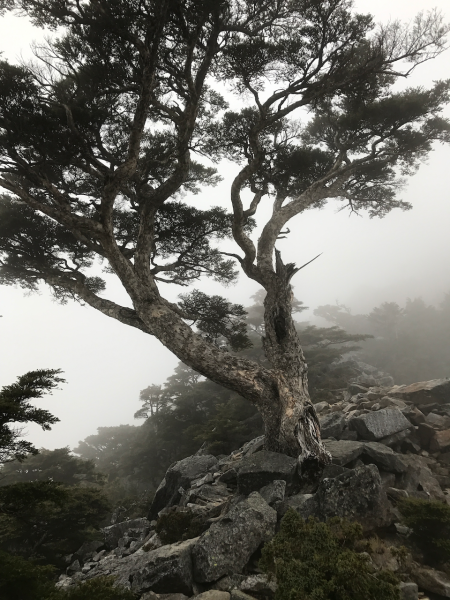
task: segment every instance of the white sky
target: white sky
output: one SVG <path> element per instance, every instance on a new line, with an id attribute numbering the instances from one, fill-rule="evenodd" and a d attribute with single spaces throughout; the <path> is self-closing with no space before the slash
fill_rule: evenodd
<path id="1" fill-rule="evenodd" d="M 171 373 L 178 360 L 156 340 L 104 316 L 90 308 L 72 304 L 62 306 L 52 301 L 51 295 L 44 289 L 40 295 L 26 295 L 19 289 L 0 286 L 0 386 L 12 383 L 17 376 L 38 368 L 62 368 L 68 383 L 40 404 L 62 420 L 48 433 L 35 426 L 28 426 L 28 439 L 37 445 L 49 448 L 75 445 L 99 427 L 125 423 L 138 424 L 132 416 L 139 407 L 139 391 L 152 383 L 161 384 Z M 367 311 L 384 301 L 404 302 L 406 298 L 420 296 L 427 302 L 438 303 L 450 288 L 450 148 L 439 146 L 410 183 L 401 197 L 413 204 L 413 210 L 405 213 L 396 210 L 382 220 L 337 213 L 338 204 L 304 214 L 292 222 L 291 235 L 279 244 L 285 260 L 303 264 L 322 251 L 322 256 L 294 278 L 296 296 L 312 308 L 337 301 L 349 305 L 354 312 Z M 371 12 L 381 21 L 398 18 L 407 21 L 421 10 L 438 7 L 450 18 L 450 0 L 402 0 L 358 0 L 355 7 L 362 12 Z M 9 15 L 0 20 L 0 49 L 10 62 L 29 55 L 28 44 L 41 38 L 43 32 L 32 28 L 26 20 Z M 450 50 L 419 68 L 408 85 L 430 85 L 433 80 L 450 78 Z M 218 285 L 208 286 L 208 293 L 221 293 L 236 302 L 247 304 L 257 285 L 242 278 L 237 285 L 225 290 Z M 199 197 L 200 205 L 227 203 L 232 168 L 226 167 L 222 174 L 227 178 L 220 186 Z M 107 290 L 119 301 L 126 302 L 119 287 L 115 284 Z M 173 300 L 181 290 L 172 289 L 170 294 Z"/>

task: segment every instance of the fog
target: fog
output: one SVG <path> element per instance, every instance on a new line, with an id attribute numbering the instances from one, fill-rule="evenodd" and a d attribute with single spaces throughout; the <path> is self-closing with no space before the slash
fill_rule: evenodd
<path id="1" fill-rule="evenodd" d="M 437 146 L 430 159 L 409 182 L 401 197 L 413 205 L 413 210 L 406 212 L 394 211 L 381 220 L 339 212 L 340 204 L 331 202 L 326 208 L 307 212 L 290 222 L 291 234 L 279 244 L 284 260 L 303 264 L 322 252 L 322 256 L 294 277 L 295 295 L 311 308 L 302 318 L 313 319 L 312 310 L 320 305 L 338 302 L 349 306 L 353 312 L 367 312 L 384 301 L 402 303 L 408 298 L 422 297 L 426 303 L 438 304 L 450 289 L 450 195 L 449 188 L 450 147 Z M 152 383 L 160 384 L 170 375 L 177 361 L 157 340 L 106 317 L 90 308 L 72 303 L 62 306 L 54 302 L 50 293 L 43 288 L 41 294 L 25 295 L 21 289 L 0 287 L 0 386 L 12 383 L 17 376 L 38 368 L 61 368 L 67 381 L 64 387 L 39 403 L 61 419 L 49 433 L 30 425 L 27 438 L 39 447 L 53 448 L 76 445 L 78 441 L 95 432 L 97 427 L 133 423 L 133 415 L 139 406 L 139 391 Z M 10 61 L 29 56 L 28 45 L 34 39 L 40 40 L 42 32 L 34 29 L 24 19 L 8 16 L 0 20 L 0 48 Z M 355 5 L 362 12 L 371 12 L 382 22 L 394 17 L 408 20 L 421 10 L 430 8 L 425 0 L 391 2 L 380 0 L 376 3 L 360 0 Z M 448 51 L 435 60 L 420 67 L 408 81 L 408 85 L 429 85 L 434 80 L 449 77 L 450 52 Z M 226 164 L 219 169 L 225 180 L 216 188 L 207 190 L 194 200 L 202 207 L 218 204 L 227 205 L 230 181 L 237 168 Z M 241 276 L 237 285 L 226 289 L 208 283 L 203 289 L 209 293 L 219 293 L 245 305 L 258 287 Z M 111 280 L 105 295 L 123 303 L 128 303 L 119 285 Z M 450 18 L 449 0 L 440 0 L 433 3 Z M 184 290 L 173 287 L 166 292 L 173 301 Z"/>

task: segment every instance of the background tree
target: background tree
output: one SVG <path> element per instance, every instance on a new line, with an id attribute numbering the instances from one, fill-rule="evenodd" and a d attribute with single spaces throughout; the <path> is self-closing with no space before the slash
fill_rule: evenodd
<path id="1" fill-rule="evenodd" d="M 59 483 L 50 481 L 33 481 L 0 487 L 0 549 L 45 564 L 51 563 L 60 567 L 64 566 L 64 555 L 75 552 L 84 541 L 102 536 L 98 529 L 106 524 L 105 519 L 110 513 L 111 507 L 105 495 L 98 489 L 73 486 L 65 486 Z"/>
<path id="2" fill-rule="evenodd" d="M 13 460 L 23 461 L 28 453 L 37 455 L 38 451 L 31 442 L 21 439 L 23 430 L 18 424 L 29 423 L 35 423 L 39 425 L 45 430 L 50 430 L 52 425 L 60 420 L 45 410 L 36 408 L 28 401 L 41 398 L 45 393 L 49 393 L 65 380 L 59 377 L 61 370 L 37 370 L 18 377 L 17 382 L 11 385 L 3 387 L 0 391 L 0 465 Z"/>
<path id="3" fill-rule="evenodd" d="M 437 141 L 448 141 L 450 126 L 439 114 L 448 99 L 449 82 L 438 82 L 430 89 L 392 90 L 396 80 L 443 51 L 447 30 L 437 12 L 419 15 L 408 29 L 397 22 L 375 28 L 371 16 L 352 13 L 349 0 L 289 0 L 254 2 L 243 0 L 156 0 L 83 3 L 55 0 L 7 0 L 0 7 L 22 9 L 35 23 L 59 30 L 54 40 L 38 51 L 40 66 L 16 66 L 3 62 L 0 71 L 0 186 L 6 191 L 1 204 L 0 246 L 3 284 L 16 283 L 33 290 L 44 280 L 59 299 L 77 298 L 116 320 L 155 336 L 190 368 L 257 405 L 265 423 L 266 448 L 298 456 L 306 469 L 329 460 L 321 442 L 318 421 L 308 395 L 306 367 L 292 315 L 291 279 L 299 269 L 283 262 L 275 245 L 290 219 L 308 209 L 322 206 L 331 198 L 338 198 L 353 211 L 367 210 L 371 216 L 383 216 L 395 208 L 410 208 L 396 197 L 404 175 L 412 174 Z M 225 351 L 210 328 L 201 332 L 210 304 L 195 292 L 176 305 L 161 297 L 161 283 L 191 285 L 204 275 L 227 284 L 236 278 L 234 264 L 266 290 L 263 345 L 268 367 Z M 205 157 L 216 161 L 224 157 L 240 165 L 230 190 L 231 215 L 221 208 L 197 209 L 182 194 L 195 194 L 199 187 L 217 182 L 215 170 Z M 122 306 L 99 295 L 105 284 L 91 268 L 96 258 L 103 260 L 128 293 L 132 307 Z M 265 196 L 273 203 L 273 211 L 255 245 L 250 232 Z M 246 106 L 231 112 L 213 85 L 225 79 Z M 239 316 L 232 313 L 219 321 L 219 333 L 232 347 L 233 324 Z M 231 236 L 238 246 L 237 253 L 221 252 L 216 244 Z"/>
<path id="4" fill-rule="evenodd" d="M 407 384 L 450 376 L 450 350 L 448 342 L 450 332 L 449 305 L 450 294 L 446 294 L 442 302 L 438 306 L 427 305 L 421 298 L 407 299 L 402 307 L 393 302 L 385 302 L 375 308 L 368 314 L 352 314 L 348 308 L 337 306 L 323 306 L 313 311 L 316 315 L 356 333 L 369 332 L 372 338 L 361 343 L 360 359 L 391 374 L 397 384 Z"/>
<path id="5" fill-rule="evenodd" d="M 21 462 L 12 462 L 3 466 L 0 476 L 0 486 L 8 485 L 13 483 L 39 481 L 55 481 L 69 485 L 75 485 L 83 481 L 88 483 L 101 484 L 103 480 L 103 476 L 97 471 L 93 460 L 83 460 L 71 454 L 68 447 L 52 450 L 40 449 L 38 455 L 30 454 Z"/>

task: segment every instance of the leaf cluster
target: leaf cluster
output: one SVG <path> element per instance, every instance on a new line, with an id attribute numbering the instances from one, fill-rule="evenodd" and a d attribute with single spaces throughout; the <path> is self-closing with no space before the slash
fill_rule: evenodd
<path id="1" fill-rule="evenodd" d="M 199 290 L 195 290 L 189 294 L 181 295 L 180 307 L 186 315 L 193 319 L 194 323 L 205 338 L 216 345 L 223 348 L 229 347 L 234 351 L 242 350 L 252 345 L 247 334 L 247 325 L 245 321 L 246 311 L 242 305 L 230 303 L 219 295 L 209 296 Z"/>

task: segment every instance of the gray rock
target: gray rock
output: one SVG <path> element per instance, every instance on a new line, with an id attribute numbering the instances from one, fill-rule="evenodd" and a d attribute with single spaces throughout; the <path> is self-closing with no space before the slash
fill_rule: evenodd
<path id="1" fill-rule="evenodd" d="M 274 579 L 269 580 L 266 574 L 254 574 L 245 578 L 240 585 L 240 589 L 246 593 L 261 599 L 268 600 L 273 598 L 277 589 L 277 585 Z"/>
<path id="2" fill-rule="evenodd" d="M 192 550 L 195 580 L 201 583 L 217 581 L 222 576 L 240 572 L 261 543 L 274 536 L 277 518 L 277 514 L 275 510 L 268 506 L 259 493 L 254 492 L 245 500 L 233 506 L 227 514 L 220 520 L 212 525 L 198 540 Z"/>
<path id="3" fill-rule="evenodd" d="M 230 600 L 230 593 L 226 591 L 212 590 L 208 590 L 208 591 L 201 593 L 194 598 L 197 600 Z"/>
<path id="4" fill-rule="evenodd" d="M 261 488 L 275 480 L 282 480 L 286 481 L 287 485 L 291 484 L 297 467 L 297 460 L 282 454 L 263 450 L 255 454 L 243 458 L 240 464 L 237 478 L 238 492 L 240 494 L 247 495 L 254 491 L 260 490 Z"/>
<path id="5" fill-rule="evenodd" d="M 317 415 L 318 414 L 319 414 L 330 407 L 329 403 L 325 401 L 323 401 L 313 405 Z"/>
<path id="6" fill-rule="evenodd" d="M 139 518 L 126 521 L 109 526 L 103 529 L 105 544 L 110 550 L 118 546 L 119 540 L 127 534 L 130 537 L 144 537 L 150 529 L 150 522 L 145 518 Z"/>
<path id="7" fill-rule="evenodd" d="M 393 473 L 403 473 L 407 471 L 407 466 L 402 457 L 394 452 L 391 448 L 387 447 L 380 443 L 372 442 L 364 443 L 363 455 L 370 457 L 372 463 L 381 469 Z"/>
<path id="8" fill-rule="evenodd" d="M 158 513 L 164 508 L 172 506 L 178 503 L 182 496 L 180 489 L 187 489 L 192 481 L 207 473 L 209 469 L 217 464 L 217 459 L 211 455 L 195 456 L 188 457 L 178 462 L 167 470 L 165 477 L 156 491 L 151 507 L 149 515 L 150 520 L 157 517 Z"/>
<path id="9" fill-rule="evenodd" d="M 138 594 L 150 590 L 157 593 L 181 593 L 190 596 L 193 590 L 193 585 L 191 551 L 198 538 L 165 546 L 147 553 L 135 554 L 120 561 L 123 565 L 120 569 L 120 577 L 119 584 L 128 574 L 128 580 L 131 580 L 131 590 Z"/>
<path id="10" fill-rule="evenodd" d="M 409 428 L 381 439 L 379 441 L 380 444 L 383 444 L 391 448 L 398 446 L 409 436 L 414 433 L 414 428 Z"/>
<path id="11" fill-rule="evenodd" d="M 387 408 L 380 410 L 371 412 L 357 417 L 353 417 L 349 422 L 349 428 L 357 431 L 359 437 L 365 440 L 376 441 L 401 431 L 411 428 L 411 424 L 399 409 L 395 408 Z"/>
<path id="12" fill-rule="evenodd" d="M 239 587 L 241 583 L 246 577 L 242 574 L 238 573 L 234 573 L 234 574 L 223 577 L 217 581 L 212 585 L 212 589 L 215 589 L 223 591 L 227 591 L 231 592 Z"/>
<path id="13" fill-rule="evenodd" d="M 367 391 L 367 387 L 361 385 L 356 383 L 351 383 L 348 387 L 349 392 L 353 395 L 359 394 L 360 393 L 365 394 Z"/>
<path id="14" fill-rule="evenodd" d="M 275 480 L 262 488 L 259 492 L 264 500 L 270 505 L 272 505 L 276 502 L 280 502 L 284 500 L 286 487 L 286 481 L 282 480 Z"/>
<path id="15" fill-rule="evenodd" d="M 428 381 L 414 383 L 409 385 L 395 386 L 389 391 L 389 395 L 411 402 L 416 405 L 426 404 L 436 402 L 439 404 L 447 404 L 450 400 L 450 379 L 436 379 Z"/>
<path id="16" fill-rule="evenodd" d="M 83 543 L 81 547 L 77 550 L 75 554 L 77 558 L 83 562 L 85 562 L 95 556 L 105 545 L 104 541 L 98 540 L 93 541 L 88 541 Z"/>
<path id="17" fill-rule="evenodd" d="M 418 567 L 413 571 L 412 576 L 419 587 L 428 592 L 430 592 L 450 599 L 450 581 L 446 574 L 437 570 Z"/>
<path id="18" fill-rule="evenodd" d="M 242 449 L 244 455 L 250 455 L 255 453 L 258 452 L 263 449 L 264 445 L 265 437 L 266 436 L 262 435 L 248 442 L 244 445 Z"/>
<path id="19" fill-rule="evenodd" d="M 414 496 L 418 492 L 424 494 L 428 498 L 440 500 L 445 500 L 445 496 L 440 486 L 438 481 L 429 468 L 425 459 L 418 456 L 410 455 L 405 455 L 401 457 L 407 466 L 407 471 L 398 478 L 397 488 L 406 490 L 409 494 Z"/>
<path id="20" fill-rule="evenodd" d="M 79 560 L 77 559 L 76 558 L 66 570 L 66 575 L 70 576 L 77 572 L 81 571 L 81 565 Z"/>
<path id="21" fill-rule="evenodd" d="M 400 592 L 400 596 L 401 600 L 418 600 L 418 587 L 416 583 L 412 582 L 400 582 L 399 586 Z"/>
<path id="22" fill-rule="evenodd" d="M 277 506 L 277 512 L 279 517 L 282 518 L 289 508 L 293 509 L 297 512 L 304 518 L 314 515 L 317 511 L 317 505 L 314 494 L 296 494 L 286 499 Z"/>
<path id="23" fill-rule="evenodd" d="M 391 517 L 388 500 L 382 487 L 379 471 L 375 465 L 364 465 L 332 479 L 325 479 L 320 482 L 316 496 L 318 507 L 318 513 L 321 519 L 325 520 L 330 517 L 337 516 L 360 522 L 366 531 L 391 524 Z"/>
<path id="24" fill-rule="evenodd" d="M 237 589 L 233 589 L 232 591 L 231 589 L 231 600 L 255 600 L 253 596 L 251 596 L 246 593 L 242 591 Z"/>
<path id="25" fill-rule="evenodd" d="M 364 452 L 364 443 L 359 441 L 343 440 L 338 441 L 330 440 L 324 440 L 324 445 L 332 457 L 332 462 L 337 465 L 344 466 L 357 459 Z"/>
<path id="26" fill-rule="evenodd" d="M 321 435 L 323 439 L 331 437 L 338 439 L 344 429 L 346 422 L 345 416 L 340 412 L 334 412 L 325 416 L 320 419 Z"/>

